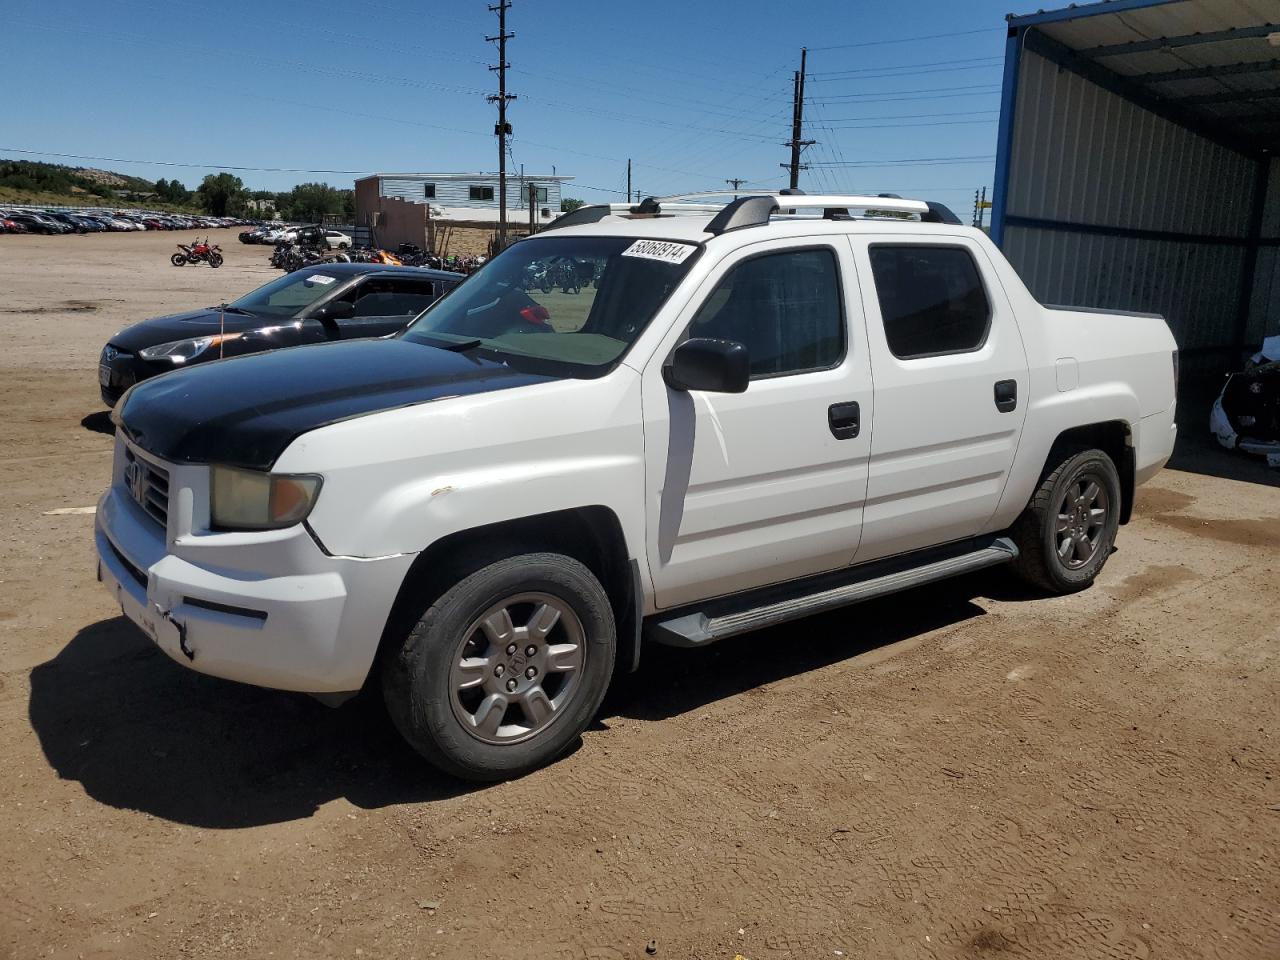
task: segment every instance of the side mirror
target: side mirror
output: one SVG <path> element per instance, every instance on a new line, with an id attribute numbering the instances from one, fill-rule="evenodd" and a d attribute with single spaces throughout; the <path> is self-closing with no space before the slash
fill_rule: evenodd
<path id="1" fill-rule="evenodd" d="M 312 315 L 312 319 L 324 321 L 332 321 L 348 319 L 354 316 L 355 306 L 350 301 L 342 300 L 336 300 L 319 307 Z"/>
<path id="2" fill-rule="evenodd" d="M 683 391 L 693 390 L 726 393 L 741 393 L 746 391 L 750 377 L 749 352 L 744 344 L 733 341 L 703 338 L 693 338 L 679 345 L 663 368 L 664 380 L 670 388 Z"/>

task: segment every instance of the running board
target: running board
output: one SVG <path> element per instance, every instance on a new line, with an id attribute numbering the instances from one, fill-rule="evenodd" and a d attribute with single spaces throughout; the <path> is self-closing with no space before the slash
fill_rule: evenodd
<path id="1" fill-rule="evenodd" d="M 1018 549 L 1010 539 L 1002 537 L 986 541 L 986 545 L 962 552 L 939 556 L 935 550 L 921 555 L 916 562 L 903 567 L 901 560 L 869 563 L 864 571 L 842 571 L 844 582 L 830 587 L 832 575 L 754 592 L 749 596 L 766 601 L 754 606 L 733 609 L 734 598 L 722 598 L 708 605 L 725 611 L 719 614 L 705 610 L 684 613 L 664 620 L 654 618 L 648 625 L 647 634 L 650 639 L 670 646 L 693 647 L 805 617 L 824 611 L 857 603 L 1011 561 L 1018 556 Z M 787 591 L 793 595 L 780 598 L 779 591 Z M 794 593 L 807 587 L 811 592 Z"/>

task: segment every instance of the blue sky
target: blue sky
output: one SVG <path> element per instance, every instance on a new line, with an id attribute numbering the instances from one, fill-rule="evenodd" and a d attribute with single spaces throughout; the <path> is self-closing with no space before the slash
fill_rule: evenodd
<path id="1" fill-rule="evenodd" d="M 805 190 L 889 191 L 943 200 L 968 218 L 974 189 L 992 184 L 1006 13 L 1035 6 L 1010 0 L 862 0 L 787 2 L 514 0 L 508 18 L 512 125 L 511 158 L 528 172 L 572 175 L 565 194 L 599 202 L 623 198 L 626 158 L 633 158 L 633 183 L 647 195 L 715 189 L 736 176 L 754 187 L 784 186 L 792 77 L 802 45 L 809 48 L 805 135 L 819 142 L 806 151 Z M 252 188 L 281 189 L 311 179 L 349 188 L 355 175 L 344 172 L 496 170 L 495 108 L 483 98 L 496 87 L 496 49 L 483 38 L 498 31 L 484 0 L 241 2 L 193 5 L 123 0 L 112 2 L 5 0 L 6 91 L 0 98 L 0 156 L 107 167 L 150 178 L 175 177 L 192 187 L 217 165 L 302 171 L 236 170 Z M 177 163 L 193 166 L 58 158 L 53 153 Z"/>

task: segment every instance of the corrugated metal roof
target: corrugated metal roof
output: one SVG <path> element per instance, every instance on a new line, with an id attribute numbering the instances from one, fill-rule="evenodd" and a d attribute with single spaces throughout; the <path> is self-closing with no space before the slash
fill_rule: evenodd
<path id="1" fill-rule="evenodd" d="M 1053 14 L 1010 19 L 1015 26 L 1022 21 L 1082 57 L 1140 86 L 1163 102 L 1187 109 L 1205 125 L 1219 128 L 1223 134 L 1270 150 L 1280 149 L 1280 45 L 1272 45 L 1267 35 L 1280 33 L 1280 0 L 1170 0 L 1155 5 L 1114 0 L 1112 4 L 1094 4 Z"/>

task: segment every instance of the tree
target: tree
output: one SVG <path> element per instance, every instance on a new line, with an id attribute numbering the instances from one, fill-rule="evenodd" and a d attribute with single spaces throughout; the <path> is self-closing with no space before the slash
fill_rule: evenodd
<path id="1" fill-rule="evenodd" d="M 304 183 L 294 187 L 289 196 L 289 209 L 292 219 L 319 222 L 327 215 L 340 213 L 343 208 L 343 200 L 339 191 L 329 185 L 321 183 Z"/>
<path id="2" fill-rule="evenodd" d="M 154 188 L 157 197 L 162 201 L 177 204 L 184 204 L 190 201 L 190 192 L 176 179 L 169 181 L 162 178 L 156 181 Z"/>
<path id="3" fill-rule="evenodd" d="M 575 198 L 563 197 L 561 203 L 561 210 L 565 213 L 571 213 L 584 205 L 584 201 Z"/>
<path id="4" fill-rule="evenodd" d="M 201 206 L 211 215 L 220 217 L 241 212 L 247 195 L 243 182 L 238 177 L 225 173 L 211 174 L 205 177 L 196 191 Z"/>

